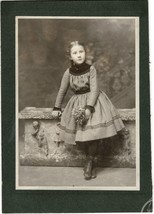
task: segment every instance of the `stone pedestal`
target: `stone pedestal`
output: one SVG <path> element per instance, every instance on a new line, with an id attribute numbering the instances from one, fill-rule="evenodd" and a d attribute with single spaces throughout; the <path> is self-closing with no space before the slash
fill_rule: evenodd
<path id="1" fill-rule="evenodd" d="M 83 166 L 86 157 L 83 150 L 82 145 L 69 145 L 59 141 L 59 130 L 57 124 L 59 123 L 59 119 L 54 119 L 51 114 L 52 110 L 51 108 L 37 108 L 29 107 L 22 110 L 19 114 L 19 119 L 24 122 L 24 145 L 22 148 L 19 141 L 20 163 L 21 165 L 32 166 Z M 107 167 L 135 167 L 136 142 L 135 123 L 135 109 L 119 109 L 119 112 L 123 121 L 125 125 L 126 129 L 121 132 L 116 136 L 100 141 L 99 146 L 98 155 L 96 160 L 98 166 Z"/>

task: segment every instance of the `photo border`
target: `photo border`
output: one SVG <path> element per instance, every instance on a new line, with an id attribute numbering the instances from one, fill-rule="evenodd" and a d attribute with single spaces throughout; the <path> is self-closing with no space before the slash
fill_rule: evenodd
<path id="1" fill-rule="evenodd" d="M 149 49 L 148 16 L 148 0 L 115 0 L 107 1 L 103 0 L 99 1 L 61 1 L 10 1 L 6 2 L 2 1 L 1 6 L 1 22 L 2 64 L 2 213 L 74 213 L 119 212 L 140 212 L 144 206 L 152 197 L 151 161 L 150 106 L 149 71 Z M 140 39 L 139 44 L 140 48 L 139 53 L 139 63 L 140 61 L 139 73 L 140 91 L 139 89 L 140 99 L 140 172 L 140 191 L 108 191 L 104 190 L 100 191 L 95 191 L 85 190 L 87 191 L 65 190 L 15 190 L 15 140 L 16 136 L 15 127 L 15 45 L 15 16 L 74 16 L 131 16 L 139 17 L 139 23 L 140 27 L 139 36 Z"/>

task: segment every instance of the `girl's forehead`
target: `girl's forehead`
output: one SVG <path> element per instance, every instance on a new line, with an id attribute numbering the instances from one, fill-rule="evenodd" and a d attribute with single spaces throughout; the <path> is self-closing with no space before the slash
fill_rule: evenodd
<path id="1" fill-rule="evenodd" d="M 79 44 L 75 45 L 71 48 L 71 51 L 79 50 L 80 49 L 84 50 L 84 47 L 81 45 L 77 45 Z"/>

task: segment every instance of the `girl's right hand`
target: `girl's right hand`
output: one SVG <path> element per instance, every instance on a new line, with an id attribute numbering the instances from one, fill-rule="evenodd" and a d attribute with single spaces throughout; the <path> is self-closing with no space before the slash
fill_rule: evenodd
<path id="1" fill-rule="evenodd" d="M 85 112 L 85 116 L 87 120 L 89 119 L 91 115 L 91 111 L 88 109 L 86 109 Z"/>
<path id="2" fill-rule="evenodd" d="M 56 118 L 61 116 L 62 112 L 61 114 L 61 111 L 54 110 L 53 112 L 52 110 L 52 116 Z"/>

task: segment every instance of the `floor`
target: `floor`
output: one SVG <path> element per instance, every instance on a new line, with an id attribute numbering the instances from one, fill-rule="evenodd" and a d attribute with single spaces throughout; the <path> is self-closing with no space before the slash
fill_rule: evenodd
<path id="1" fill-rule="evenodd" d="M 65 187 L 72 188 L 79 188 L 77 189 L 88 188 L 94 189 L 105 188 L 118 189 L 126 187 L 126 188 L 135 187 L 136 183 L 136 169 L 134 168 L 97 168 L 97 178 L 89 180 L 88 181 L 84 179 L 83 174 L 83 169 L 79 167 L 44 167 L 36 166 L 38 167 L 28 166 L 20 166 L 19 171 L 19 186 L 21 189 L 26 187 L 31 189 L 32 188 L 37 189 L 44 187 L 43 189 L 46 188 L 53 186 L 51 187 L 57 188 L 57 187 L 61 189 Z"/>

